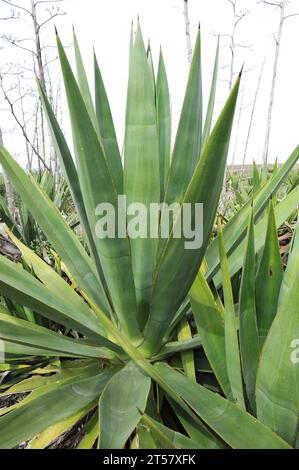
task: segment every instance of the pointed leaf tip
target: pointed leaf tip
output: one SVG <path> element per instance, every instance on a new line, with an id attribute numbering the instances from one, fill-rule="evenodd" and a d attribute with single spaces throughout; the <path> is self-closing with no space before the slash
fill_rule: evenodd
<path id="1" fill-rule="evenodd" d="M 58 36 L 58 33 L 56 25 L 54 24 L 55 35 Z"/>
<path id="2" fill-rule="evenodd" d="M 243 73 L 245 62 L 244 62 L 242 66 L 239 74 L 239 78 L 241 78 Z"/>

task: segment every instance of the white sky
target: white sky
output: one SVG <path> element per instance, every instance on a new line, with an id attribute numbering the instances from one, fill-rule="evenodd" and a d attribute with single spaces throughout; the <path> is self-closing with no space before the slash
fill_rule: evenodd
<path id="1" fill-rule="evenodd" d="M 74 24 L 82 51 L 86 59 L 86 65 L 92 78 L 92 46 L 95 46 L 111 105 L 120 142 L 123 136 L 127 79 L 129 38 L 131 21 L 136 19 L 139 13 L 145 42 L 150 37 L 156 66 L 160 44 L 162 45 L 171 92 L 174 127 L 177 123 L 187 79 L 188 67 L 182 0 L 64 0 L 63 5 L 66 15 L 57 21 L 59 32 L 65 44 L 70 44 L 72 37 L 72 24 Z M 261 163 L 266 123 L 266 117 L 269 98 L 275 44 L 273 34 L 278 30 L 279 10 L 269 6 L 258 4 L 256 0 L 239 0 L 240 9 L 246 9 L 250 12 L 240 24 L 237 34 L 237 43 L 250 45 L 249 49 L 239 48 L 236 53 L 236 73 L 245 60 L 245 71 L 241 91 L 244 95 L 240 129 L 237 137 L 235 131 L 232 140 L 229 161 L 236 149 L 236 163 L 242 163 L 243 154 L 253 100 L 261 65 L 266 55 L 266 60 L 247 158 L 247 163 L 251 163 L 253 159 Z M 299 101 L 299 63 L 298 58 L 299 36 L 299 15 L 286 20 L 282 39 L 280 60 L 277 81 L 269 157 L 269 161 L 274 161 L 277 156 L 282 163 L 299 142 L 299 121 L 298 117 Z M 207 100 L 210 83 L 218 34 L 229 34 L 232 28 L 232 9 L 227 0 L 189 0 L 192 42 L 194 43 L 199 19 L 201 23 L 205 104 Z M 217 97 L 216 116 L 228 95 L 228 85 L 226 81 L 229 73 L 227 68 L 220 69 Z M 220 63 L 221 68 L 229 63 L 228 40 L 224 36 L 221 40 Z M 20 154 L 20 139 L 5 133 L 5 142 L 10 151 Z M 10 47 L 9 53 L 2 50 L 2 62 L 23 60 L 21 53 Z M 9 118 L 4 107 L 0 105 L 0 124 L 5 131 Z M 290 0 L 286 13 L 299 12 L 299 0 Z M 27 26 L 22 24 L 10 32 L 21 37 Z M 48 40 L 53 43 L 54 36 L 52 26 L 48 30 Z M 21 5 L 28 1 L 15 0 Z M 72 51 L 69 47 L 68 53 L 72 58 Z M 239 121 L 237 112 L 235 122 Z"/>

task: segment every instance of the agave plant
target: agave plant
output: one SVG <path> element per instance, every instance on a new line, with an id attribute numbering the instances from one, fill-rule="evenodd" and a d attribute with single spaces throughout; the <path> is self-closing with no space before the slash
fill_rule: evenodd
<path id="1" fill-rule="evenodd" d="M 275 248 L 274 216 L 279 227 L 299 203 L 298 186 L 279 204 L 264 215 L 265 209 L 297 160 L 299 153 L 298 147 L 282 167 L 225 226 L 212 241 L 211 236 L 222 186 L 239 84 L 239 77 L 212 131 L 211 127 L 217 75 L 218 48 L 206 119 L 202 123 L 201 44 L 199 30 L 175 143 L 171 153 L 171 117 L 168 85 L 162 52 L 156 78 L 153 72 L 150 49 L 146 52 L 138 23 L 136 35 L 131 37 L 124 160 L 123 166 L 103 79 L 95 56 L 95 99 L 91 95 L 76 36 L 74 40 L 77 69 L 76 80 L 58 36 L 57 44 L 65 86 L 73 134 L 75 162 L 49 103 L 41 88 L 40 95 L 63 171 L 75 204 L 88 247 L 84 248 L 54 204 L 31 176 L 26 174 L 2 146 L 0 152 L 0 161 L 18 193 L 69 272 L 72 286 L 8 230 L 10 236 L 21 252 L 26 269 L 0 256 L 0 291 L 8 298 L 50 322 L 48 326 L 29 318 L 23 319 L 13 316 L 4 306 L 0 315 L 0 334 L 3 356 L 1 370 L 7 373 L 1 386 L 2 396 L 22 393 L 25 398 L 0 411 L 0 448 L 11 448 L 26 440 L 30 448 L 44 448 L 79 421 L 85 420 L 78 448 L 91 448 L 97 443 L 98 448 L 157 448 L 294 448 L 297 415 L 295 365 L 287 359 L 287 341 L 298 332 L 298 302 L 294 302 L 298 280 L 296 241 L 283 282 Z M 143 203 L 204 203 L 203 245 L 195 250 L 184 249 L 185 238 L 174 238 L 175 220 L 169 238 L 132 237 L 100 238 L 96 237 L 97 205 L 103 202 L 112 204 L 118 214 L 117 196 L 125 194 L 128 201 Z M 239 273 L 244 263 L 240 302 L 240 350 L 229 277 Z M 284 323 L 284 308 L 292 319 L 283 342 L 284 352 L 279 368 L 273 369 L 277 363 L 279 332 Z M 259 297 L 254 292 L 254 258 L 263 249 L 257 282 L 264 284 Z M 286 393 L 292 392 L 291 407 L 287 405 Z M 271 296 L 271 313 L 264 308 Z M 266 335 L 267 339 L 260 355 L 260 346 Z M 270 227 L 265 241 L 266 224 Z"/>
<path id="2" fill-rule="evenodd" d="M 10 211 L 5 201 L 5 197 L 0 195 L 0 220 L 5 223 L 8 228 L 12 230 L 14 234 L 20 238 L 27 246 L 36 246 L 38 241 L 40 245 L 42 236 L 38 230 L 35 220 L 31 215 L 28 208 L 16 194 L 14 202 L 16 209 L 14 214 Z M 48 196 L 56 205 L 60 212 L 64 213 L 64 214 L 67 219 L 69 224 L 76 223 L 76 220 L 72 220 L 72 208 L 70 202 L 70 193 L 65 183 L 62 179 L 56 183 L 53 175 L 47 171 L 37 172 L 34 175 L 37 182 Z"/>

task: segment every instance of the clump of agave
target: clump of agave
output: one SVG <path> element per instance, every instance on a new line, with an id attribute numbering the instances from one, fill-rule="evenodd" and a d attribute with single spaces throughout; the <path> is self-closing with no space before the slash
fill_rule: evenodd
<path id="1" fill-rule="evenodd" d="M 135 36 L 131 38 L 124 159 L 122 163 L 108 100 L 99 67 L 95 56 L 95 95 L 92 99 L 78 44 L 74 38 L 77 67 L 77 80 L 58 37 L 57 43 L 72 125 L 75 161 L 48 101 L 40 86 L 40 96 L 66 180 L 77 210 L 88 248 L 84 248 L 54 204 L 31 176 L 26 174 L 2 146 L 0 152 L 0 161 L 14 186 L 63 264 L 71 285 L 6 228 L 9 235 L 22 253 L 23 267 L 0 256 L 0 292 L 20 308 L 21 315 L 12 315 L 6 307 L 1 307 L 0 332 L 3 359 L 0 370 L 8 372 L 1 386 L 2 395 L 30 393 L 18 403 L 0 411 L 0 448 L 13 447 L 24 441 L 32 448 L 43 448 L 85 417 L 79 448 L 120 448 L 127 446 L 134 448 L 289 448 L 298 446 L 298 366 L 290 360 L 291 346 L 299 336 L 298 283 L 298 235 L 295 239 L 286 273 L 282 270 L 275 230 L 294 212 L 299 200 L 298 186 L 279 203 L 268 204 L 299 157 L 298 147 L 272 178 L 263 184 L 223 228 L 218 222 L 218 236 L 210 240 L 222 186 L 240 78 L 235 85 L 211 133 L 217 75 L 218 49 L 205 122 L 202 122 L 201 55 L 199 30 L 176 138 L 171 152 L 171 118 L 168 85 L 162 52 L 156 78 L 153 70 L 150 50 L 146 52 L 139 24 Z M 112 203 L 117 213 L 117 196 L 125 194 L 129 201 L 144 203 L 204 203 L 203 244 L 196 250 L 185 250 L 183 238 L 175 238 L 171 232 L 169 238 L 99 238 L 95 235 L 97 222 L 96 207 L 101 202 Z M 233 299 L 231 277 L 239 276 L 243 267 L 237 318 Z M 259 259 L 256 278 L 256 253 Z"/>

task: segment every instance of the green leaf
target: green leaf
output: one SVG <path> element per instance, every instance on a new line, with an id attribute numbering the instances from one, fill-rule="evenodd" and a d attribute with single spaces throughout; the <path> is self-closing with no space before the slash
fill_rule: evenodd
<path id="1" fill-rule="evenodd" d="M 299 157 L 299 145 L 282 166 L 275 176 L 263 185 L 253 198 L 253 201 L 249 200 L 229 221 L 224 228 L 223 232 L 229 263 L 231 265 L 230 255 L 246 236 L 247 227 L 252 203 L 253 205 L 255 221 L 259 218 L 271 198 L 277 191 L 295 164 Z M 218 241 L 216 236 L 209 246 L 206 252 L 206 258 L 209 269 L 207 275 L 207 279 L 209 280 L 214 277 L 220 268 L 220 261 L 218 255 Z M 218 285 L 218 283 L 215 279 L 215 284 Z"/>
<path id="2" fill-rule="evenodd" d="M 157 95 L 156 101 L 157 111 L 157 116 L 159 139 L 160 167 L 160 185 L 161 201 L 164 201 L 164 195 L 170 163 L 171 141 L 171 120 L 170 97 L 168 82 L 162 50 L 160 49 L 159 63 L 158 67 L 156 93 Z"/>
<path id="3" fill-rule="evenodd" d="M 297 207 L 299 203 L 299 185 L 294 190 L 283 199 L 275 208 L 275 215 L 277 223 L 277 227 L 279 227 L 287 220 Z M 235 274 L 243 267 L 244 255 L 246 248 L 246 239 L 242 239 L 244 240 L 236 247 L 228 258 L 231 278 Z M 267 230 L 268 218 L 267 213 L 263 218 L 259 220 L 255 226 L 255 248 L 256 254 L 264 246 L 265 240 L 265 234 Z M 216 276 L 214 277 L 214 281 L 217 288 L 222 284 L 221 272 L 217 272 Z M 229 238 L 225 237 L 225 247 L 230 246 Z M 207 275 L 207 279 L 210 279 L 211 270 L 210 269 Z"/>
<path id="4" fill-rule="evenodd" d="M 256 390 L 257 415 L 260 420 L 276 432 L 292 445 L 295 445 L 298 429 L 298 420 L 299 398 L 298 391 L 299 385 L 298 349 L 299 341 L 299 291 L 298 287 L 299 279 L 299 246 L 298 223 L 296 234 L 280 290 L 277 313 L 270 329 L 262 350 L 257 379 Z"/>
<path id="5" fill-rule="evenodd" d="M 84 436 L 77 448 L 78 449 L 91 449 L 93 446 L 98 436 L 98 414 L 96 411 L 92 417 L 86 424 L 81 432 L 85 435 Z"/>
<path id="6" fill-rule="evenodd" d="M 159 448 L 170 449 L 194 449 L 199 448 L 196 443 L 189 438 L 178 432 L 174 431 L 148 416 L 143 414 L 142 419 L 142 423 L 150 429 L 153 436 L 159 445 Z"/>
<path id="7" fill-rule="evenodd" d="M 184 410 L 173 400 L 168 398 L 168 400 L 175 413 L 176 417 L 180 422 L 183 427 L 189 436 L 196 444 L 198 448 L 205 449 L 219 449 L 225 446 L 221 440 L 213 433 L 209 430 L 203 422 L 197 418 L 192 417 Z"/>
<path id="8" fill-rule="evenodd" d="M 49 265 L 35 254 L 36 253 L 21 242 L 10 232 L 7 229 L 6 231 L 20 251 L 27 265 L 32 268 L 34 273 L 51 292 L 64 303 L 67 298 L 67 309 L 71 308 L 82 315 L 82 318 L 91 316 L 95 317 L 94 313 L 91 310 L 86 303 L 62 277 Z M 102 333 L 105 337 L 105 332 L 103 328 Z"/>
<path id="9" fill-rule="evenodd" d="M 254 160 L 253 165 L 253 194 L 256 194 L 259 190 L 261 186 L 261 181 L 257 165 L 256 164 Z"/>
<path id="10" fill-rule="evenodd" d="M 149 236 L 150 204 L 160 203 L 159 149 L 158 144 L 157 121 L 154 96 L 152 86 L 152 78 L 147 59 L 139 23 L 130 64 L 127 100 L 126 118 L 124 176 L 124 186 L 127 199 L 127 205 L 134 204 L 137 212 L 128 215 L 127 223 L 141 227 L 146 231 L 145 237 L 130 238 L 131 253 L 137 301 L 139 325 L 142 329 L 146 321 L 149 310 L 149 300 L 152 282 L 153 270 L 157 240 L 153 235 Z M 135 204 L 142 203 L 147 210 L 145 215 Z M 158 232 L 158 224 L 155 232 Z"/>
<path id="11" fill-rule="evenodd" d="M 14 219 L 7 206 L 4 198 L 1 194 L 0 197 L 0 213 L 1 221 L 3 221 L 6 225 L 14 234 L 20 238 L 22 238 L 22 236 L 16 226 L 16 222 Z"/>
<path id="12" fill-rule="evenodd" d="M 116 190 L 118 194 L 123 194 L 123 170 L 120 152 L 115 131 L 112 115 L 107 95 L 101 73 L 95 53 L 94 54 L 95 91 L 95 97 L 96 115 L 101 137 L 107 160 L 108 165 L 113 179 Z"/>
<path id="13" fill-rule="evenodd" d="M 211 86 L 209 100 L 208 105 L 205 122 L 203 133 L 202 142 L 202 146 L 203 148 L 209 137 L 212 123 L 214 109 L 216 93 L 217 83 L 218 72 L 219 58 L 219 37 L 218 40 L 215 59 L 214 68 Z"/>
<path id="14" fill-rule="evenodd" d="M 84 204 L 78 176 L 76 168 L 70 151 L 62 131 L 57 120 L 46 95 L 39 82 L 37 80 L 39 94 L 44 111 L 46 116 L 56 152 L 59 158 L 61 168 L 77 210 L 81 225 L 86 235 L 88 244 L 99 274 L 103 286 L 106 285 L 102 269 L 89 224 Z M 102 300 L 100 304 L 105 312 L 109 312 L 109 308 L 105 294 L 101 285 L 98 294 Z"/>
<path id="15" fill-rule="evenodd" d="M 201 45 L 200 28 L 197 35 L 186 91 L 174 146 L 169 174 L 165 194 L 165 201 L 169 204 L 176 202 L 181 203 L 193 174 L 201 153 L 202 127 L 202 88 L 201 65 Z"/>
<path id="16" fill-rule="evenodd" d="M 150 42 L 150 40 L 148 40 L 148 44 L 146 54 L 151 77 L 152 89 L 154 97 L 156 98 L 156 91 L 155 74 L 153 60 L 151 47 Z"/>
<path id="17" fill-rule="evenodd" d="M 247 394 L 252 411 L 255 411 L 255 388 L 257 369 L 259 361 L 259 342 L 257 324 L 255 302 L 255 260 L 254 237 L 253 212 L 251 212 L 248 230 L 246 251 L 242 276 L 240 291 L 239 310 L 240 332 L 240 347 L 243 373 Z"/>
<path id="18" fill-rule="evenodd" d="M 93 124 L 93 126 L 100 140 L 100 133 L 98 123 L 94 106 L 86 73 L 81 53 L 75 32 L 73 29 L 73 35 L 75 55 L 77 72 L 78 84 L 87 110 L 90 118 Z"/>
<path id="19" fill-rule="evenodd" d="M 139 424 L 137 428 L 137 430 L 136 435 L 131 444 L 131 449 L 157 449 L 158 447 L 152 435 L 152 434 L 148 428 L 141 424 Z"/>
<path id="20" fill-rule="evenodd" d="M 219 249 L 219 254 L 221 262 L 222 282 L 223 286 L 224 304 L 224 318 L 225 340 L 225 350 L 227 371 L 234 401 L 242 408 L 246 410 L 243 392 L 242 373 L 239 347 L 239 343 L 233 296 L 228 263 L 224 244 L 222 228 L 220 221 L 219 220 L 218 227 Z"/>
<path id="21" fill-rule="evenodd" d="M 113 179 L 107 162 L 103 147 L 94 129 L 84 102 L 59 38 L 57 36 L 57 44 L 67 97 L 71 121 L 78 173 L 81 189 L 90 227 L 92 231 L 113 306 L 115 312 L 123 330 L 133 341 L 140 342 L 141 336 L 137 323 L 136 314 L 136 302 L 128 239 L 124 238 L 112 237 L 98 238 L 97 233 L 97 212 L 101 203 L 110 204 L 109 208 L 113 207 L 118 221 L 118 201 Z M 118 224 L 116 224 L 116 234 L 118 231 Z"/>
<path id="22" fill-rule="evenodd" d="M 13 448 L 19 443 L 30 439 L 50 426 L 73 415 L 84 408 L 88 405 L 94 403 L 102 391 L 106 383 L 115 372 L 115 369 L 108 369 L 95 375 L 90 373 L 89 377 L 82 378 L 79 374 L 76 378 L 64 384 L 55 383 L 45 387 L 41 390 L 33 393 L 30 399 L 16 409 L 5 415 L 0 418 L 0 449 Z"/>
<path id="23" fill-rule="evenodd" d="M 193 350 L 191 350 L 187 351 L 181 352 L 181 356 L 184 369 L 187 376 L 191 379 L 195 381 L 196 381 L 196 376 L 194 363 Z M 186 318 L 183 318 L 180 325 L 178 332 L 178 339 L 182 341 L 190 340 L 192 338 L 192 334 L 191 329 L 188 322 Z"/>
<path id="24" fill-rule="evenodd" d="M 97 372 L 100 364 L 94 359 L 75 359 L 77 360 L 70 359 L 62 362 L 58 367 L 48 366 L 43 369 L 46 375 L 37 375 L 38 371 L 35 367 L 32 371 L 33 375 L 22 380 L 5 389 L 1 394 L 1 396 L 7 396 L 13 394 L 22 394 L 33 391 L 42 391 L 44 387 L 56 383 L 58 379 L 60 383 L 65 383 L 74 379 L 79 375 L 83 378 L 91 372 Z M 18 406 L 22 406 L 37 395 L 31 394 L 18 403 Z"/>
<path id="25" fill-rule="evenodd" d="M 76 413 L 72 416 L 52 425 L 33 438 L 29 443 L 26 448 L 29 449 L 43 449 L 50 445 L 54 441 L 61 435 L 66 432 L 82 419 L 83 419 L 85 415 L 89 412 L 92 407 L 92 404 L 83 409 Z"/>
<path id="26" fill-rule="evenodd" d="M 262 347 L 277 311 L 278 300 L 281 284 L 283 277 L 283 271 L 278 240 L 273 203 L 271 201 L 269 206 L 268 223 L 264 248 L 263 251 L 256 278 L 256 312 L 260 347 Z"/>
<path id="27" fill-rule="evenodd" d="M 137 366 L 131 362 L 112 378 L 107 384 L 99 402 L 99 414 L 100 418 L 99 425 L 99 436 L 100 434 L 99 445 L 99 449 L 115 449 L 123 447 L 140 420 L 141 417 L 140 412 L 144 412 L 146 405 L 151 383 L 150 378 Z"/>
<path id="28" fill-rule="evenodd" d="M 47 353 L 48 349 L 51 353 L 55 352 L 57 356 L 90 357 L 100 357 L 108 359 L 112 357 L 108 350 L 99 347 L 101 341 L 97 343 L 84 340 L 77 340 L 65 337 L 48 329 L 30 322 L 0 313 L 0 339 L 27 346 L 42 349 Z M 111 344 L 108 340 L 103 339 L 102 344 L 106 346 Z"/>
<path id="29" fill-rule="evenodd" d="M 188 339 L 175 341 L 171 341 L 165 344 L 161 349 L 159 353 L 159 354 L 154 357 L 155 360 L 159 360 L 167 358 L 169 356 L 171 356 L 177 352 L 188 352 L 191 350 L 195 351 L 194 350 L 202 345 L 201 341 L 198 335 L 196 335 L 191 338 L 191 337 Z"/>
<path id="30" fill-rule="evenodd" d="M 72 307 L 72 303 L 68 304 L 68 300 L 53 296 L 53 292 L 27 272 L 20 266 L 10 261 L 3 256 L 0 256 L 0 291 L 18 303 L 26 306 L 46 317 L 63 325 L 70 329 L 74 329 L 98 341 L 99 345 L 104 345 L 114 349 L 118 347 L 102 336 L 103 332 L 103 327 L 100 319 L 97 314 L 90 309 L 83 312 Z"/>
<path id="31" fill-rule="evenodd" d="M 210 364 L 221 387 L 226 396 L 232 398 L 232 394 L 227 369 L 225 350 L 225 336 L 223 320 L 222 316 L 216 304 L 215 300 L 202 272 L 200 270 L 190 291 L 190 301 L 199 335 L 205 352 Z"/>
<path id="32" fill-rule="evenodd" d="M 150 316 L 145 331 L 146 338 L 143 347 L 146 354 L 151 354 L 156 351 L 173 317 L 188 293 L 194 280 L 204 256 L 211 233 L 215 217 L 222 186 L 233 119 L 240 80 L 239 77 L 215 126 L 203 151 L 185 195 L 183 202 L 191 204 L 191 225 L 195 227 L 195 203 L 203 203 L 204 212 L 203 239 L 200 249 L 185 249 L 185 237 L 174 238 L 172 233 L 166 244 L 165 249 L 157 265 L 156 273 L 153 280 Z M 177 220 L 177 224 L 181 224 L 181 220 Z"/>
<path id="33" fill-rule="evenodd" d="M 267 427 L 258 421 L 252 416 L 230 401 L 200 385 L 195 383 L 182 374 L 161 363 L 155 363 L 154 368 L 164 379 L 169 385 L 207 424 L 214 431 L 232 448 L 243 449 L 271 449 L 277 448 L 290 449 L 290 446 L 276 434 Z"/>
<path id="34" fill-rule="evenodd" d="M 68 267 L 79 286 L 102 308 L 106 310 L 106 305 L 103 305 L 103 294 L 98 276 L 94 266 L 75 234 L 71 230 L 58 210 L 55 205 L 42 190 L 35 181 L 34 178 L 29 178 L 26 174 L 9 153 L 0 145 L 0 161 L 16 190 L 20 195 L 27 207 L 30 207 L 30 212 L 43 231 L 48 240 L 53 246 L 55 250 Z"/>

